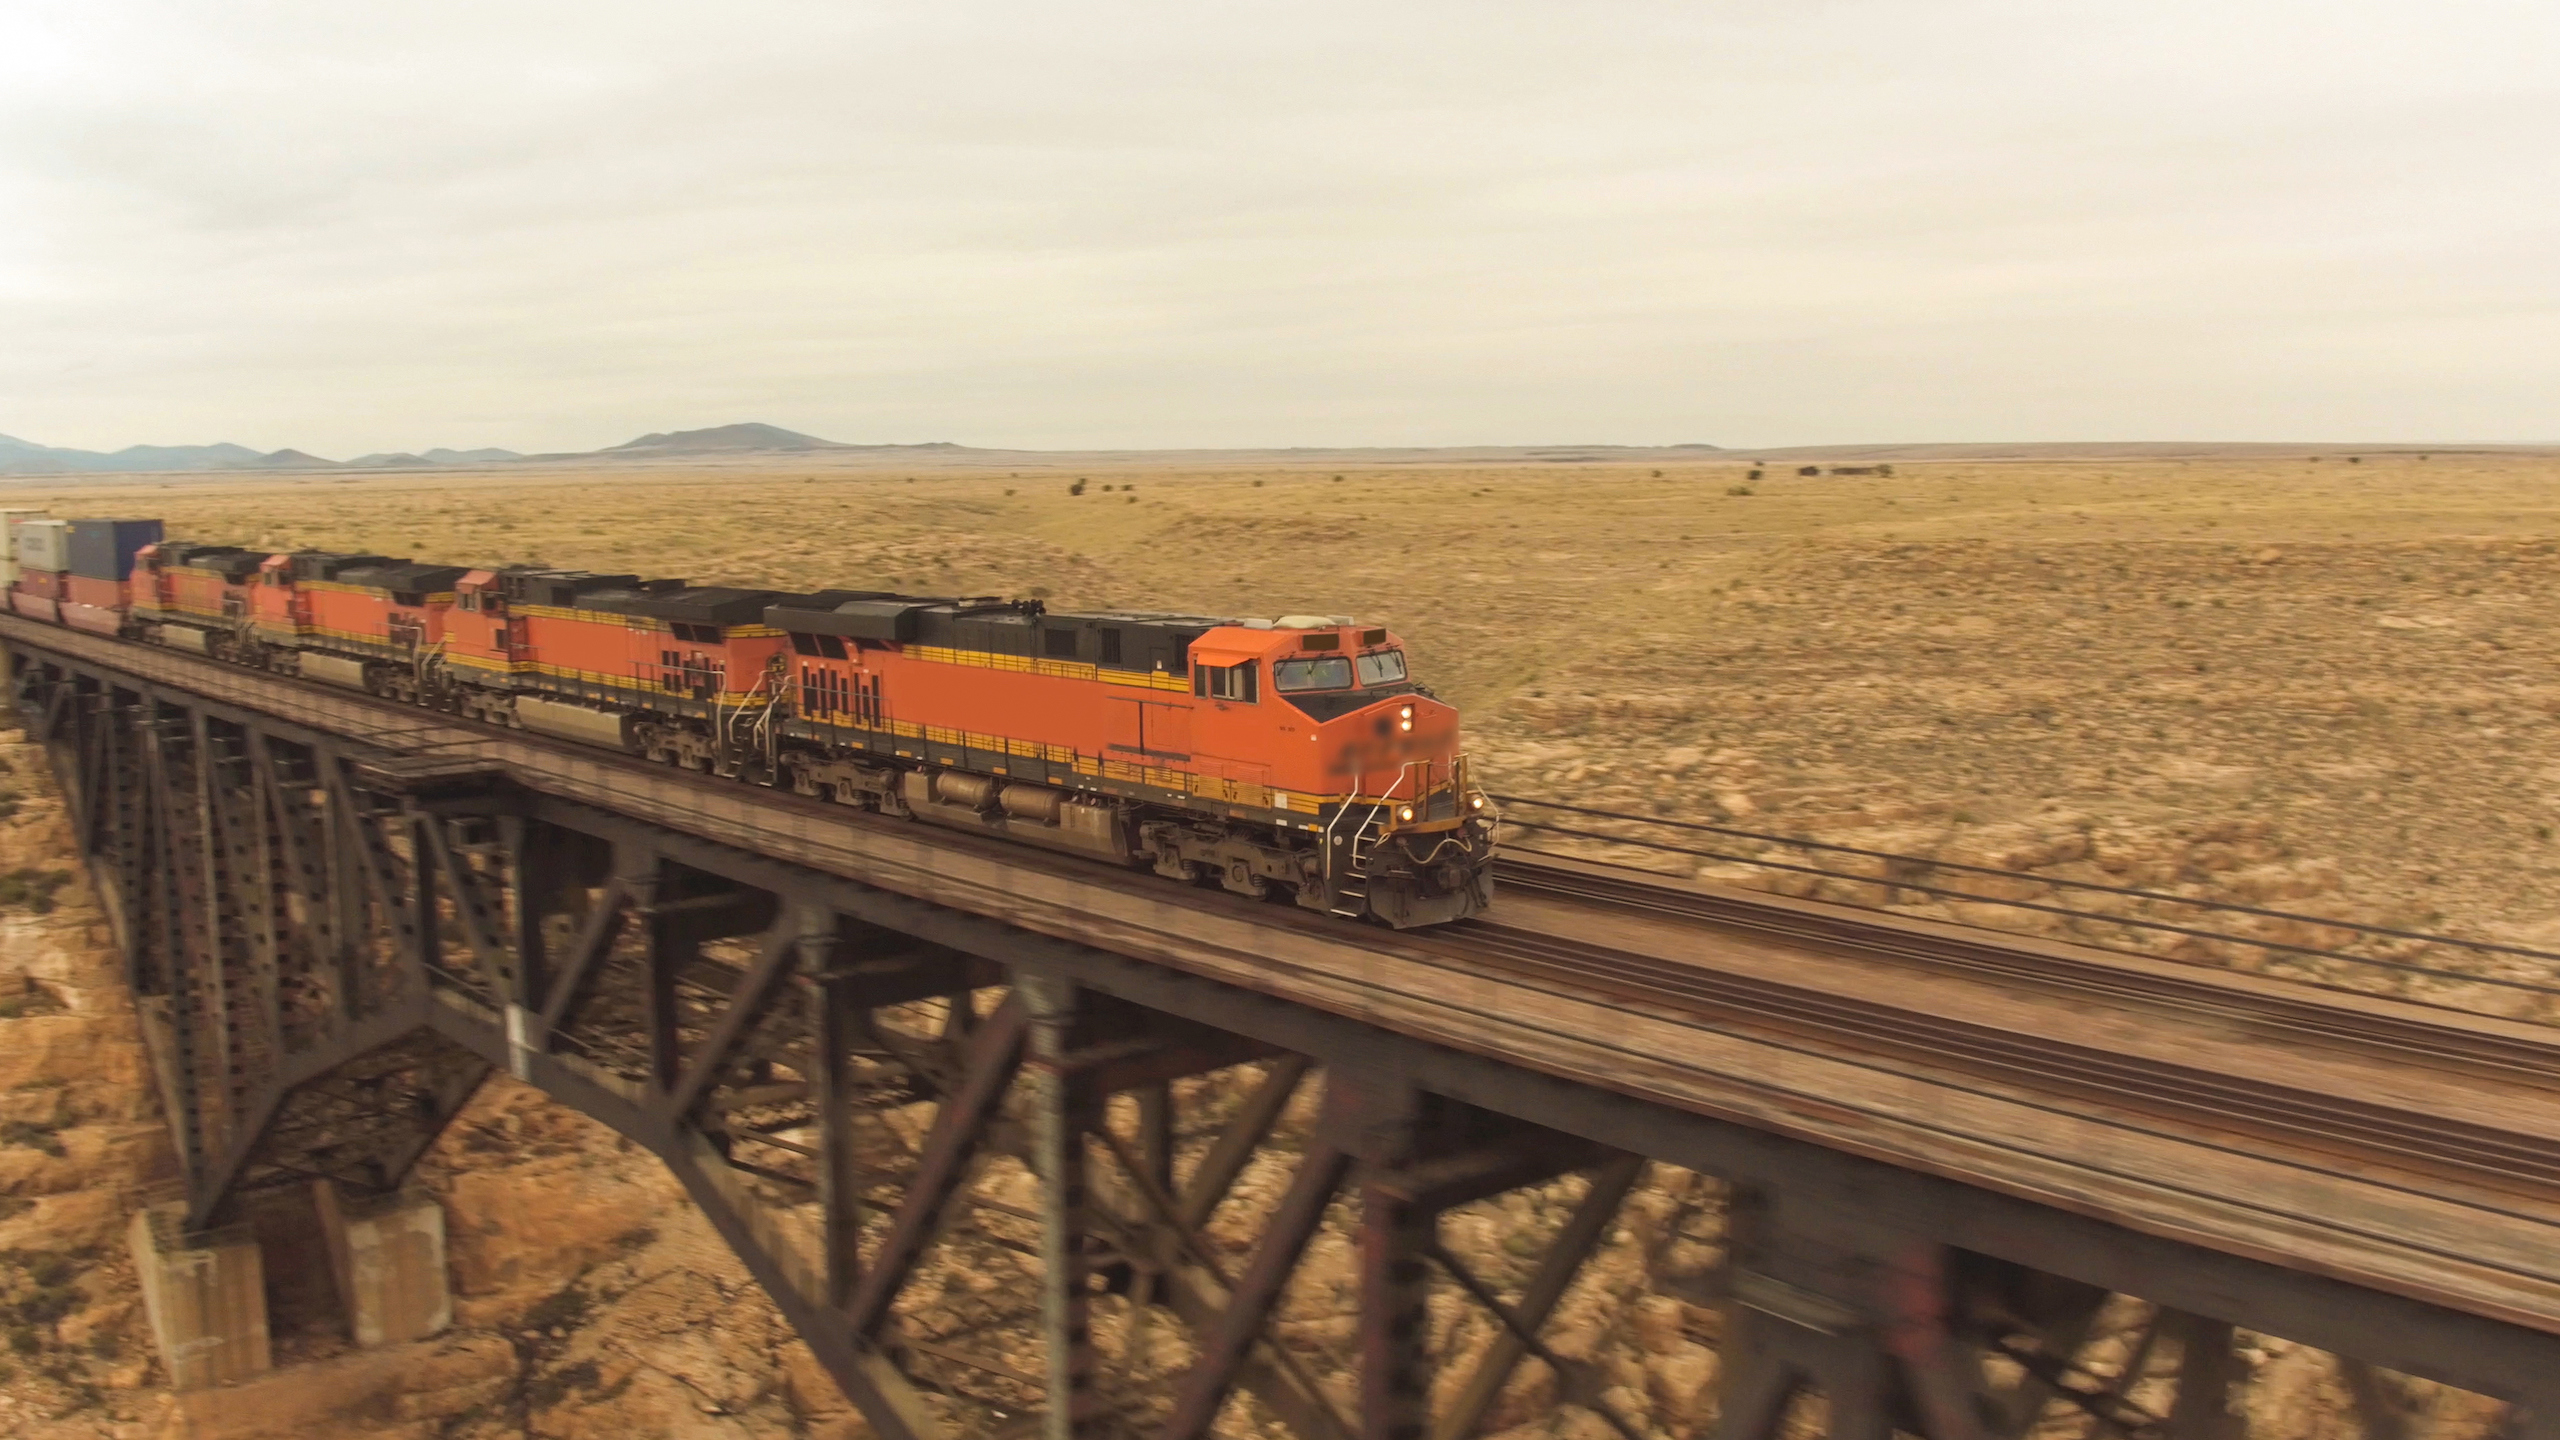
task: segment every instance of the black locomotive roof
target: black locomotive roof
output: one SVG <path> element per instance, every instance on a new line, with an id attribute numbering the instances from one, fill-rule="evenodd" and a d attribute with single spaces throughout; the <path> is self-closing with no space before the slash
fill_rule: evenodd
<path id="1" fill-rule="evenodd" d="M 290 557 L 292 573 L 296 580 L 333 580 L 347 570 L 403 563 L 382 555 L 317 551 L 293 552 Z"/>
<path id="2" fill-rule="evenodd" d="M 504 592 L 512 601 L 565 608 L 577 606 L 585 594 L 609 591 L 635 591 L 650 592 L 683 586 L 678 580 L 646 581 L 633 574 L 606 575 L 590 572 L 514 566 L 499 572 Z"/>
<path id="3" fill-rule="evenodd" d="M 764 612 L 767 625 L 803 634 L 820 634 L 880 642 L 911 643 L 918 640 L 923 613 L 962 602 L 946 599 L 904 596 L 888 591 L 826 591 L 780 597 Z"/>
<path id="4" fill-rule="evenodd" d="M 244 547 L 218 543 L 181 541 L 163 541 L 157 546 L 156 557 L 164 564 L 192 564 L 199 560 L 244 553 Z"/>
<path id="5" fill-rule="evenodd" d="M 687 587 L 654 591 L 636 590 L 604 590 L 581 594 L 576 601 L 578 608 L 695 624 L 729 626 L 758 624 L 781 592 L 720 587 Z"/>
<path id="6" fill-rule="evenodd" d="M 1208 629 L 1235 622 L 1223 618 L 1158 612 L 1049 613 L 1040 601 L 908 596 L 882 592 L 822 592 L 781 599 L 766 611 L 766 623 L 790 632 L 1030 657 L 1072 659 L 1118 669 L 1185 671 L 1189 643 Z"/>
<path id="7" fill-rule="evenodd" d="M 203 544 L 181 544 L 176 546 L 164 546 L 163 552 L 183 567 L 217 573 L 234 583 L 257 571 L 267 557 L 266 553 L 235 546 Z"/>
<path id="8" fill-rule="evenodd" d="M 332 577 L 340 583 L 390 591 L 416 593 L 433 593 L 451 589 L 467 571 L 464 567 L 420 564 L 405 560 L 341 569 Z"/>
<path id="9" fill-rule="evenodd" d="M 1049 615 L 1049 620 L 1075 622 L 1088 621 L 1203 630 L 1242 623 L 1235 618 L 1192 615 L 1175 612 L 1108 611 L 1066 613 Z"/>

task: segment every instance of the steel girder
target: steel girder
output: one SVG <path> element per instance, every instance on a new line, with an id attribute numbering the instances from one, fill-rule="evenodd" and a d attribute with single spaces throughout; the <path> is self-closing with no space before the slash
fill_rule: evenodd
<path id="1" fill-rule="evenodd" d="M 494 773 L 399 750 L 396 736 L 330 736 L 33 651 L 17 676 L 22 712 L 53 753 L 82 849 L 123 948 L 199 1222 L 258 1186 L 324 1175 L 357 1190 L 395 1186 L 486 1073 L 501 1066 L 660 1156 L 876 1429 L 895 1439 L 978 1433 L 1204 1435 L 1239 1393 L 1310 1440 L 1464 1440 L 1488 1421 L 1520 1365 L 1548 1366 L 1559 1397 L 1636 1436 L 1591 1358 L 1557 1353 L 1548 1324 L 1654 1160 L 1716 1178 L 1722 1264 L 1679 1294 L 1721 1314 L 1722 1437 L 1769 1440 L 1802 1394 L 1820 1391 L 1836 1434 L 2010 1440 L 2057 1412 L 2081 1415 L 2090 1435 L 2227 1437 L 2237 1326 L 2351 1356 L 2341 1374 L 2380 1435 L 2405 1428 L 2375 1365 L 2510 1399 L 2512 1433 L 2551 1433 L 2560 1346 L 2551 1336 L 2160 1237 L 1396 1035 L 1343 1018 L 515 788 Z M 1516 1275 L 1489 1276 L 1443 1241 L 1443 1215 L 1494 1196 L 1578 1174 L 1564 1219 Z M 1347 1352 L 1277 1323 L 1325 1226 L 1347 1223 L 1358 1255 Z M 990 1298 L 927 1299 L 966 1248 L 1021 1262 Z M 1192 1363 L 1158 1376 L 1131 1360 L 1149 1322 L 1189 1331 Z M 1460 1357 L 1429 1321 L 1433 1293 L 1456 1294 L 1490 1336 Z M 1252 1245 L 1237 1254 L 1212 1229 L 1241 1203 Z M 1258 1204 L 1236 1187 L 1256 1164 L 1287 1171 Z M 1113 1356 L 1097 1345 L 1097 1306 L 1113 1312 Z"/>

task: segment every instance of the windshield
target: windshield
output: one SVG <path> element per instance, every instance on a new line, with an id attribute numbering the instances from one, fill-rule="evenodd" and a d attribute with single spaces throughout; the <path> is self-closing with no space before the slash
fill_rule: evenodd
<path id="1" fill-rule="evenodd" d="M 1401 650 L 1386 650 L 1358 656 L 1359 684 L 1366 686 L 1397 682 L 1406 679 L 1407 669 Z"/>
<path id="2" fill-rule="evenodd" d="M 1282 660 L 1274 663 L 1274 685 L 1282 693 L 1348 688 L 1352 682 L 1352 665 L 1347 657 L 1329 656 L 1320 658 Z"/>

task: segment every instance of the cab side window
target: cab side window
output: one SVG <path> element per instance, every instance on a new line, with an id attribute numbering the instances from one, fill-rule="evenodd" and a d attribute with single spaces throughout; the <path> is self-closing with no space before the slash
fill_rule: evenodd
<path id="1" fill-rule="evenodd" d="M 1258 665 L 1251 661 L 1235 666 L 1199 666 L 1194 668 L 1194 694 L 1204 697 L 1243 703 L 1258 702 Z"/>

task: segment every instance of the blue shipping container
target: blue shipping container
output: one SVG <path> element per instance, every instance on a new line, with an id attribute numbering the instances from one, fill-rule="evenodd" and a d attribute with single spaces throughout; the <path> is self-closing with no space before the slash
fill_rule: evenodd
<path id="1" fill-rule="evenodd" d="M 92 579 L 122 581 L 130 577 L 138 550 L 163 539 L 163 522 L 156 519 L 72 519 L 68 525 L 68 566 L 70 573 Z"/>

